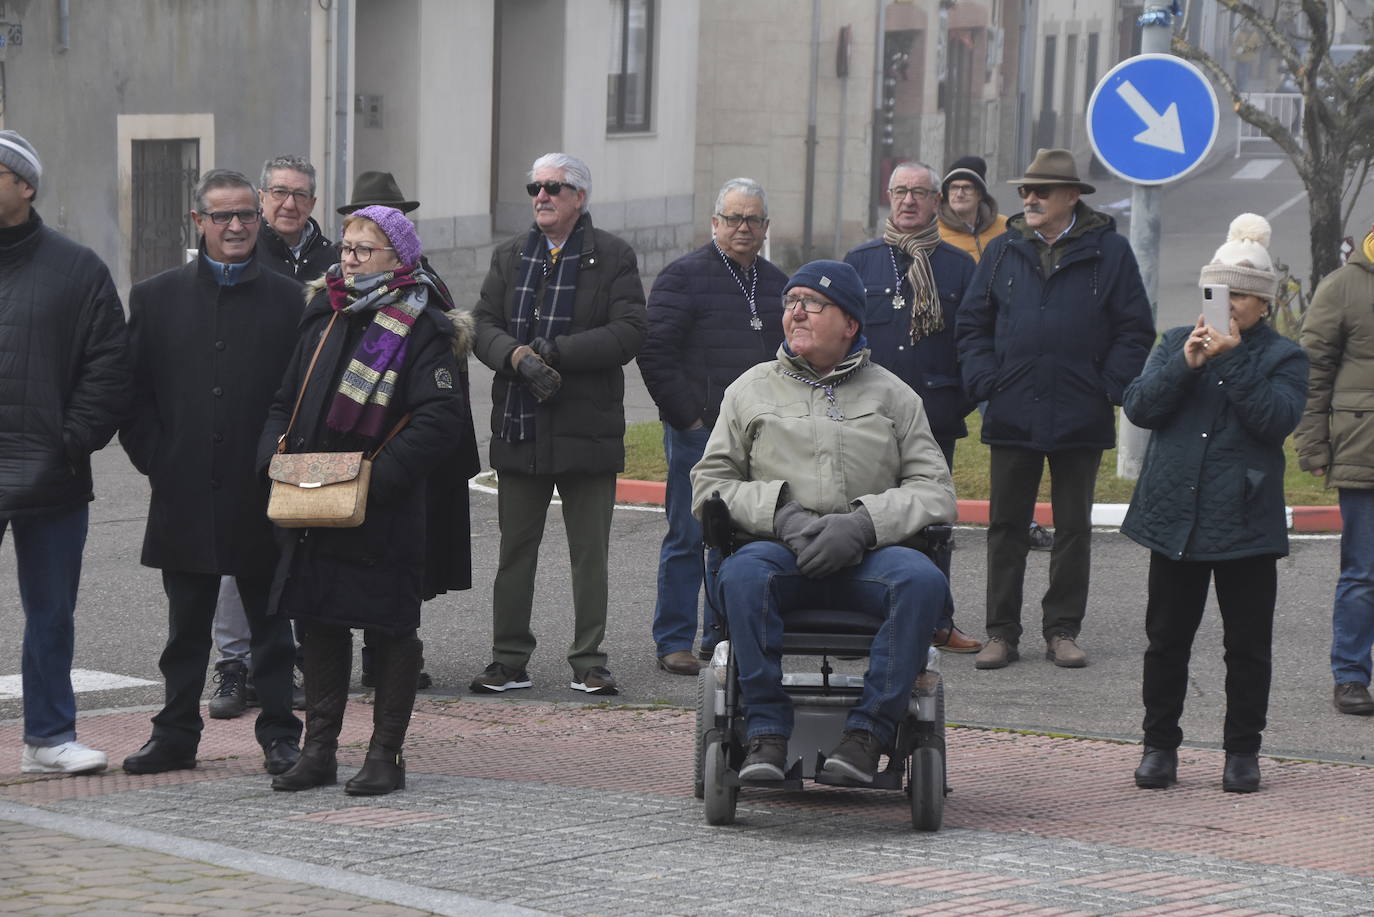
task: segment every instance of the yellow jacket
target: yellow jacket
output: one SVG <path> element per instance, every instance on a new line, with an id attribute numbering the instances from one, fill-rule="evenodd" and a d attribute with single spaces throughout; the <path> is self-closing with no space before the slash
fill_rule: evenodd
<path id="1" fill-rule="evenodd" d="M 961 249 L 978 261 L 989 242 L 1004 232 L 1006 228 L 1007 218 L 1004 214 L 990 213 L 991 220 L 985 222 L 983 212 L 979 214 L 980 229 L 975 233 L 945 205 L 941 205 L 939 216 L 939 231 L 941 239 Z"/>

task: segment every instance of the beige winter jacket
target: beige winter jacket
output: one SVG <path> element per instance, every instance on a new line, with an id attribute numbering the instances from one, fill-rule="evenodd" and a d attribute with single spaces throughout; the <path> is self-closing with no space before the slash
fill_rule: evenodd
<path id="1" fill-rule="evenodd" d="M 1306 471 L 1325 467 L 1327 486 L 1365 489 L 1374 488 L 1374 267 L 1358 245 L 1347 264 L 1322 280 L 1305 317 L 1300 341 L 1310 358 L 1309 392 L 1304 415 L 1294 435 L 1300 467 Z"/>
<path id="2" fill-rule="evenodd" d="M 702 460 L 693 468 L 693 512 L 699 516 L 703 502 L 718 491 L 727 503 L 735 524 L 754 537 L 776 538 L 773 519 L 784 484 L 789 498 L 821 514 L 848 512 L 861 502 L 873 519 L 878 548 L 903 543 L 929 524 L 954 522 L 957 514 L 952 481 L 941 451 L 931 433 L 922 403 L 913 390 L 885 368 L 869 362 L 867 348 L 857 351 L 824 377 L 817 377 L 804 360 L 788 354 L 784 344 L 776 360 L 750 368 L 728 388 Z M 823 386 L 833 386 L 834 406 L 843 419 L 836 420 Z M 815 387 L 783 374 L 784 368 L 821 384 Z"/>

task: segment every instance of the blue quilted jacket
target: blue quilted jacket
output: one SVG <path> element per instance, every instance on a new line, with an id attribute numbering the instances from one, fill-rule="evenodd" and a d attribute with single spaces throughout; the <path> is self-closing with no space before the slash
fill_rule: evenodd
<path id="1" fill-rule="evenodd" d="M 1306 399 L 1308 359 L 1301 347 L 1281 336 L 1265 321 L 1242 333 L 1242 343 L 1194 370 L 1187 367 L 1181 348 L 1192 328 L 1185 326 L 1169 330 L 1152 353 L 1142 374 L 1126 387 L 1123 409 L 1132 422 L 1152 431 L 1141 474 L 1121 531 L 1137 542 L 1174 560 L 1225 560 L 1251 556 L 1289 553 L 1283 484 L 1285 462 L 1282 444 L 1300 420 Z"/>

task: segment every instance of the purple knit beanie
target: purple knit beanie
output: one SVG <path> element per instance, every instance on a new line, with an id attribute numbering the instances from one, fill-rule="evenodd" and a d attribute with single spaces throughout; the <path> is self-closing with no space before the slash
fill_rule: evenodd
<path id="1" fill-rule="evenodd" d="M 391 243 L 401 264 L 408 266 L 417 266 L 423 253 L 422 245 L 416 231 L 415 225 L 398 209 L 380 205 L 372 205 L 354 211 L 353 216 L 366 218 L 377 224 Z"/>

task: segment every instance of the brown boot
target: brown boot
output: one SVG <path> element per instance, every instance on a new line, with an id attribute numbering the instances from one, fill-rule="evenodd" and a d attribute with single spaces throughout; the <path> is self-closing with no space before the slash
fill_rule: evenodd
<path id="1" fill-rule="evenodd" d="M 273 778 L 273 790 L 293 792 L 337 783 L 336 751 L 347 701 L 352 657 L 352 637 L 350 629 L 314 622 L 301 630 L 304 651 L 303 670 L 305 676 L 306 718 L 305 736 L 299 760 L 288 770 Z"/>
<path id="2" fill-rule="evenodd" d="M 405 763 L 401 752 L 415 700 L 418 673 L 421 665 L 423 644 L 412 632 L 406 635 L 386 635 L 374 645 L 377 683 L 374 699 L 374 730 L 363 768 L 344 786 L 347 795 L 384 795 L 405 787 Z"/>

